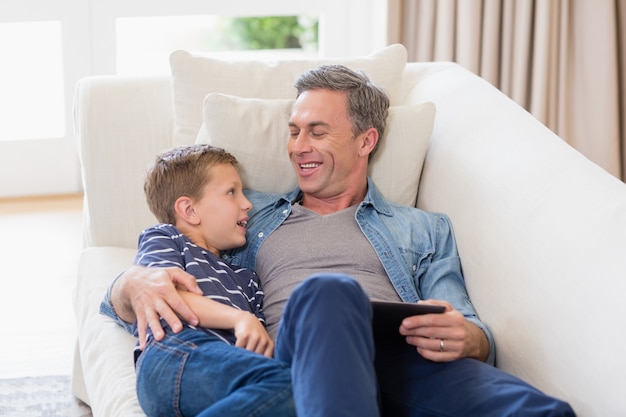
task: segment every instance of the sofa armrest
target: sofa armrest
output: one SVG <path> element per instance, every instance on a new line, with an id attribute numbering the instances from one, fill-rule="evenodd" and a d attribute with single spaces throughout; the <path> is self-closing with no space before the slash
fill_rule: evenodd
<path id="1" fill-rule="evenodd" d="M 626 291 L 626 185 L 581 155 L 527 112 L 486 81 L 456 64 L 439 64 L 421 76 L 408 95 L 408 100 L 434 102 L 438 110 L 419 188 L 418 206 L 428 210 L 448 213 L 454 226 L 469 292 L 481 318 L 495 335 L 497 349 L 496 366 L 523 378 L 548 393 L 568 400 L 580 415 L 618 415 L 626 409 L 623 376 L 626 372 L 626 362 L 620 360 L 626 340 L 623 295 Z"/>
<path id="2" fill-rule="evenodd" d="M 99 313 L 99 307 L 108 286 L 114 277 L 132 264 L 136 249 L 104 247 L 93 247 L 85 250 L 81 257 L 78 273 L 78 279 L 74 297 L 74 309 L 77 322 L 78 342 L 78 351 L 80 358 L 81 375 L 75 375 L 74 378 L 82 376 L 82 380 L 75 381 L 73 390 L 84 401 L 90 404 L 94 416 L 145 416 L 139 406 L 135 392 L 136 377 L 133 362 L 133 350 L 137 340 L 107 317 Z"/>
<path id="3" fill-rule="evenodd" d="M 143 181 L 146 169 L 158 153 L 172 146 L 173 116 L 170 81 L 169 77 L 158 78 L 98 76 L 82 79 L 77 86 L 75 98 L 75 125 L 85 193 L 84 222 L 85 246 L 111 246 L 135 248 L 138 234 L 142 229 L 155 222 L 145 203 L 143 191 Z"/>

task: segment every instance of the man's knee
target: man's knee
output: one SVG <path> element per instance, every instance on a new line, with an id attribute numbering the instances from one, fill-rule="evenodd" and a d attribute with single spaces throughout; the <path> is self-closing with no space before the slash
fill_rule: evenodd
<path id="1" fill-rule="evenodd" d="M 359 283 L 353 278 L 346 274 L 334 273 L 317 273 L 309 277 L 299 284 L 292 295 L 292 297 L 296 296 L 317 298 L 327 300 L 335 299 L 340 300 L 351 299 L 356 301 L 369 303 L 369 299 Z"/>
<path id="2" fill-rule="evenodd" d="M 283 321 L 291 321 L 305 318 L 308 326 L 315 326 L 318 321 L 320 326 L 327 327 L 331 325 L 328 321 L 335 317 L 358 317 L 363 320 L 371 320 L 371 304 L 369 298 L 360 285 L 355 279 L 345 274 L 333 273 L 318 273 L 311 276 L 299 284 L 291 295 L 285 307 Z"/>

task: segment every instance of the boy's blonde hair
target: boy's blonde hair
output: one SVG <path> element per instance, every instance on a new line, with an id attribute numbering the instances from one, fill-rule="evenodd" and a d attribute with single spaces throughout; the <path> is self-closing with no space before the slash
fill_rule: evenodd
<path id="1" fill-rule="evenodd" d="M 161 223 L 176 224 L 175 203 L 180 196 L 186 196 L 196 200 L 202 197 L 203 187 L 212 180 L 211 168 L 220 164 L 231 164 L 239 172 L 238 162 L 234 156 L 223 149 L 204 144 L 198 144 L 174 148 L 164 152 L 157 157 L 153 165 L 147 172 L 144 187 L 147 202 L 151 211 Z"/>

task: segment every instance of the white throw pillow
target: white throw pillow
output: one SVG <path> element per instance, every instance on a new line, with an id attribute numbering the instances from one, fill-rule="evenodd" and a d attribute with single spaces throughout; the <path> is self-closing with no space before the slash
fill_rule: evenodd
<path id="1" fill-rule="evenodd" d="M 407 60 L 407 52 L 403 45 L 395 44 L 367 56 L 358 58 L 283 60 L 275 61 L 245 60 L 226 60 L 194 55 L 184 51 L 174 51 L 170 57 L 175 118 L 174 125 L 173 146 L 192 144 L 202 123 L 202 106 L 205 96 L 210 93 L 219 93 L 251 98 L 284 99 L 295 98 L 296 92 L 293 85 L 298 75 L 306 70 L 328 63 L 342 64 L 354 70 L 363 70 L 370 79 L 386 91 L 393 106 L 399 100 L 402 74 Z"/>
<path id="2" fill-rule="evenodd" d="M 287 142 L 289 138 L 288 122 L 294 100 L 245 98 L 219 94 L 210 94 L 205 98 L 203 114 L 204 122 L 195 143 L 207 143 L 226 149 L 238 159 L 242 166 L 242 179 L 246 188 L 267 192 L 284 193 L 296 188 L 297 182 L 287 154 Z M 415 206 L 421 172 L 434 122 L 435 108 L 433 103 L 429 102 L 414 106 L 392 106 L 389 110 L 386 132 L 370 164 L 369 174 L 385 197 L 399 204 Z"/>

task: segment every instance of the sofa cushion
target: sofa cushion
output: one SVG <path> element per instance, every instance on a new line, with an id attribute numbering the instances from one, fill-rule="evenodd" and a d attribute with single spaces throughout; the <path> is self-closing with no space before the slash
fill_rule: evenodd
<path id="1" fill-rule="evenodd" d="M 287 154 L 287 142 L 290 134 L 288 124 L 294 99 L 267 99 L 245 98 L 213 93 L 205 97 L 203 115 L 204 122 L 197 137 L 196 143 L 207 143 L 227 149 L 239 160 L 242 166 L 242 178 L 245 187 L 260 191 L 280 193 L 289 191 L 295 187 L 297 182 Z M 434 122 L 435 108 L 431 102 L 414 106 L 392 106 L 389 110 L 387 129 L 371 162 L 369 174 L 385 196 L 398 204 L 415 206 L 419 181 L 424 160 Z"/>
<path id="2" fill-rule="evenodd" d="M 358 58 L 283 60 L 276 61 L 242 60 L 226 60 L 194 55 L 184 51 L 176 51 L 171 54 L 170 59 L 175 116 L 173 142 L 174 146 L 192 144 L 202 123 L 202 106 L 204 97 L 210 92 L 235 95 L 240 97 L 275 98 L 289 99 L 295 98 L 296 92 L 293 83 L 300 73 L 326 63 L 339 63 L 356 70 L 362 70 L 377 84 L 387 91 L 393 106 L 400 95 L 400 85 L 407 58 L 407 52 L 403 45 L 395 44 L 367 56 Z"/>

